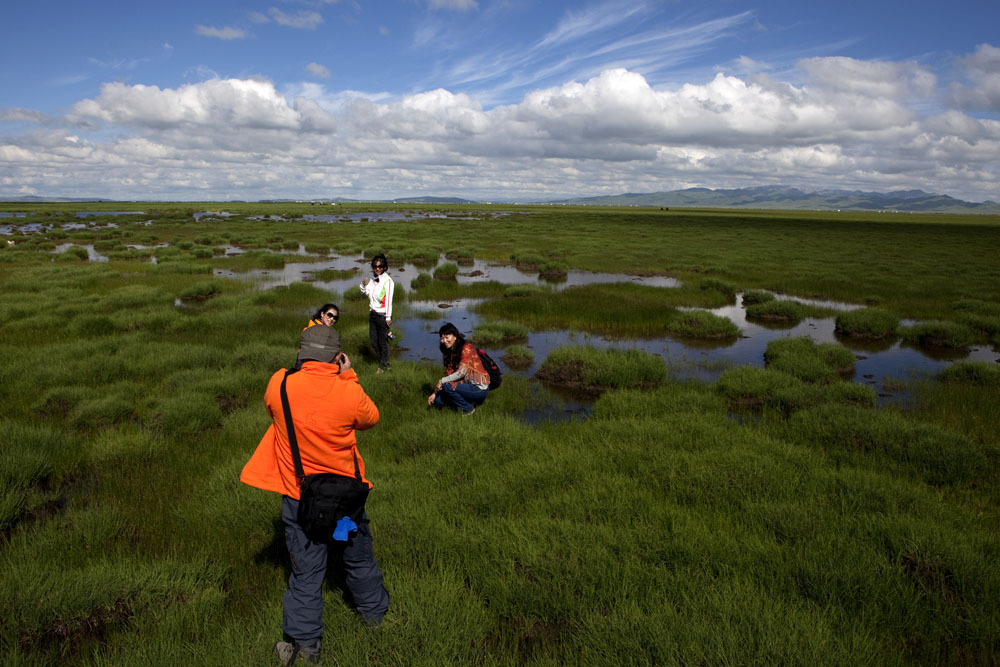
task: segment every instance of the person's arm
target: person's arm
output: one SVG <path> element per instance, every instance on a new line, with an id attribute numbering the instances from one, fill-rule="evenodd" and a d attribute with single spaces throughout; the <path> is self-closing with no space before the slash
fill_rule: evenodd
<path id="1" fill-rule="evenodd" d="M 451 382 L 457 382 L 461 381 L 465 378 L 467 370 L 465 367 L 460 365 L 458 369 L 452 374 L 442 377 L 437 384 L 437 390 L 440 391 L 444 383 Z"/>
<path id="2" fill-rule="evenodd" d="M 386 297 L 385 301 L 386 305 L 386 310 L 385 319 L 387 325 L 391 326 L 392 307 L 394 291 L 394 281 L 390 276 L 386 286 Z"/>

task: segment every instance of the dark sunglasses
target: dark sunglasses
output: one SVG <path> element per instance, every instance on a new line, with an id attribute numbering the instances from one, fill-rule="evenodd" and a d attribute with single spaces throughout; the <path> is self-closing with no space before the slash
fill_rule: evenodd
<path id="1" fill-rule="evenodd" d="M 335 320 L 339 320 L 339 316 L 340 315 L 329 312 L 325 313 L 324 312 L 324 316 L 329 317 Z"/>
<path id="2" fill-rule="evenodd" d="M 385 269 L 386 267 L 386 265 L 382 264 L 376 264 L 374 267 L 374 268 L 379 269 Z"/>

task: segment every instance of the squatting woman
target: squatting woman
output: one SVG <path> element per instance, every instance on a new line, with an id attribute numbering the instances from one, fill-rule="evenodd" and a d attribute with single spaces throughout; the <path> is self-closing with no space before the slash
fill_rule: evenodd
<path id="1" fill-rule="evenodd" d="M 445 374 L 437 383 L 436 389 L 427 399 L 428 405 L 446 406 L 459 411 L 466 415 L 474 414 L 475 406 L 482 403 L 487 396 L 490 379 L 474 346 L 467 342 L 459 330 L 451 323 L 446 323 L 439 330 L 440 344 Z"/>

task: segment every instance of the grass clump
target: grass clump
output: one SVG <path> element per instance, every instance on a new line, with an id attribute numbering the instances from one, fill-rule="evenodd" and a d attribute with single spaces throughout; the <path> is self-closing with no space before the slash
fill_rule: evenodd
<path id="1" fill-rule="evenodd" d="M 568 274 L 569 267 L 567 263 L 563 261 L 550 259 L 545 261 L 538 266 L 540 276 L 549 280 L 555 280 L 564 279 Z"/>
<path id="2" fill-rule="evenodd" d="M 408 260 L 413 264 L 422 265 L 432 264 L 437 262 L 440 256 L 438 250 L 432 247 L 424 246 L 420 246 L 407 251 L 403 251 L 404 258 Z"/>
<path id="3" fill-rule="evenodd" d="M 1000 388 L 1000 366 L 986 362 L 966 361 L 961 361 L 953 364 L 939 373 L 937 377 L 940 381 L 948 383 L 960 383 L 985 387 Z"/>
<path id="4" fill-rule="evenodd" d="M 818 344 L 808 337 L 776 339 L 768 343 L 765 353 L 765 361 L 768 367 L 794 376 L 806 382 L 825 383 L 837 381 L 845 374 L 852 372 L 855 361 L 854 355 L 848 348 L 836 343 Z"/>
<path id="5" fill-rule="evenodd" d="M 736 287 L 732 284 L 728 282 L 714 278 L 707 278 L 699 280 L 697 285 L 699 290 L 706 291 L 715 291 L 727 297 L 727 303 L 732 303 L 735 298 L 736 292 Z"/>
<path id="6" fill-rule="evenodd" d="M 737 412 L 759 412 L 765 416 L 782 420 L 801 409 L 826 403 L 859 406 L 874 406 L 877 398 L 874 389 L 868 386 L 851 382 L 838 382 L 819 384 L 805 381 L 790 373 L 774 369 L 749 366 L 741 366 L 723 371 L 715 385 L 716 392 L 726 399 L 731 409 Z"/>
<path id="7" fill-rule="evenodd" d="M 526 341 L 528 337 L 528 329 L 523 325 L 505 321 L 496 321 L 480 323 L 472 333 L 472 338 L 480 345 L 490 347 L 497 347 L 511 342 Z"/>
<path id="8" fill-rule="evenodd" d="M 515 267 L 524 271 L 538 271 L 541 266 L 545 264 L 547 260 L 540 255 L 530 252 L 520 252 L 511 254 L 510 258 Z"/>
<path id="9" fill-rule="evenodd" d="M 221 287 L 218 282 L 210 281 L 206 281 L 193 284 L 183 290 L 179 297 L 184 300 L 194 300 L 199 301 L 211 299 L 221 293 Z"/>
<path id="10" fill-rule="evenodd" d="M 312 275 L 318 280 L 327 282 L 349 278 L 358 274 L 359 270 L 356 266 L 352 268 L 343 270 L 328 269 L 330 268 L 315 271 Z"/>
<path id="11" fill-rule="evenodd" d="M 901 327 L 899 331 L 904 341 L 916 345 L 939 348 L 954 349 L 965 349 L 973 342 L 974 336 L 972 331 L 964 324 L 948 321 L 921 322 L 912 326 Z"/>
<path id="12" fill-rule="evenodd" d="M 742 297 L 742 304 L 745 306 L 749 306 L 774 301 L 776 297 L 773 293 L 762 290 L 747 290 Z"/>
<path id="13" fill-rule="evenodd" d="M 456 280 L 459 268 L 457 264 L 452 262 L 445 262 L 434 268 L 433 273 L 434 279 L 452 281 Z"/>
<path id="14" fill-rule="evenodd" d="M 931 484 L 942 485 L 962 483 L 983 476 L 989 469 L 988 460 L 982 448 L 963 435 L 934 425 L 915 423 L 894 412 L 839 405 L 822 405 L 798 413 L 790 418 L 787 427 L 787 436 L 790 441 L 807 443 L 819 447 L 836 462 L 875 468 L 886 466 L 900 474 L 916 476 Z"/>
<path id="15" fill-rule="evenodd" d="M 502 359 L 507 366 L 511 368 L 527 368 L 534 362 L 534 354 L 532 350 L 524 345 L 510 345 L 505 350 Z"/>
<path id="16" fill-rule="evenodd" d="M 635 349 L 598 349 L 591 346 L 563 346 L 552 351 L 543 363 L 537 374 L 538 378 L 548 383 L 589 392 L 596 393 L 609 389 L 651 387 L 661 384 L 666 378 L 666 367 L 661 357 Z"/>
<path id="17" fill-rule="evenodd" d="M 504 291 L 503 296 L 506 298 L 513 298 L 539 296 L 543 294 L 545 290 L 541 286 L 530 284 L 524 284 L 520 285 L 514 285 L 507 287 Z"/>
<path id="18" fill-rule="evenodd" d="M 884 310 L 875 308 L 861 308 L 842 313 L 836 317 L 835 326 L 835 331 L 840 334 L 855 338 L 876 339 L 881 339 L 896 335 L 896 331 L 899 324 L 899 318 L 894 314 Z"/>
<path id="19" fill-rule="evenodd" d="M 665 320 L 665 330 L 668 334 L 681 337 L 707 339 L 727 339 L 739 337 L 740 332 L 739 327 L 729 319 L 706 311 L 698 310 L 676 310 Z"/>
<path id="20" fill-rule="evenodd" d="M 86 261 L 89 255 L 86 249 L 82 247 L 74 245 L 69 247 L 60 254 L 60 258 L 71 259 Z"/>
<path id="21" fill-rule="evenodd" d="M 771 321 L 780 321 L 797 322 L 802 320 L 805 316 L 805 309 L 800 303 L 790 300 L 781 300 L 774 299 L 746 307 L 746 315 L 748 319 Z"/>
<path id="22" fill-rule="evenodd" d="M 451 250 L 445 252 L 445 258 L 456 262 L 461 265 L 463 264 L 467 265 L 473 263 L 475 258 L 475 251 L 472 249 L 464 247 Z"/>

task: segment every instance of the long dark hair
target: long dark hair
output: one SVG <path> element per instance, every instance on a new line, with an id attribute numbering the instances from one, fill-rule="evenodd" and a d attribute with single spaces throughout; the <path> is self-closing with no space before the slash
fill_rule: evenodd
<path id="1" fill-rule="evenodd" d="M 450 349 L 442 343 L 439 344 L 439 348 L 442 354 L 442 359 L 445 369 L 449 368 L 453 370 L 457 369 L 460 363 L 463 349 L 466 343 L 464 335 L 450 322 L 446 322 L 438 331 L 438 336 L 449 334 L 456 336 L 455 344 Z"/>
<path id="2" fill-rule="evenodd" d="M 384 253 L 377 253 L 371 260 L 370 264 L 373 270 L 377 262 L 384 264 L 386 272 L 389 268 L 388 261 Z"/>
<path id="3" fill-rule="evenodd" d="M 317 310 L 312 319 L 322 322 L 322 314 L 330 309 L 336 310 L 339 317 L 339 307 L 335 304 L 331 303 L 327 303 L 322 306 Z"/>

